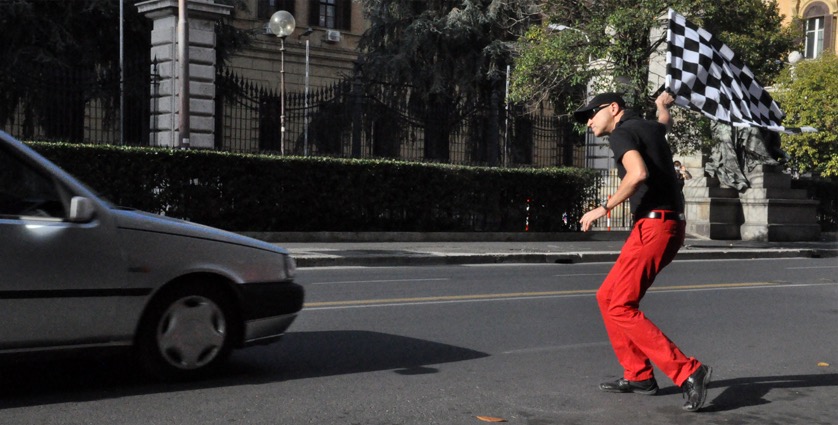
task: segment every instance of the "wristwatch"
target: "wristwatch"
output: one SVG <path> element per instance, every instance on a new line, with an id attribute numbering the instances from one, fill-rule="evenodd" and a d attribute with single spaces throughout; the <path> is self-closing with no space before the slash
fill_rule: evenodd
<path id="1" fill-rule="evenodd" d="M 600 206 L 604 208 L 607 212 L 611 210 L 607 207 L 608 200 L 606 199 L 601 202 Z"/>

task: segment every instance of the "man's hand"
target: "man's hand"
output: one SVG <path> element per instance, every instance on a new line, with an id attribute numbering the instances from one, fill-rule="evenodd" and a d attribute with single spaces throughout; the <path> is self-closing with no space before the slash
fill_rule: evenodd
<path id="1" fill-rule="evenodd" d="M 605 208 L 600 206 L 596 208 L 585 213 L 580 220 L 581 226 L 581 230 L 586 233 L 591 227 L 594 222 L 608 213 Z"/>
<path id="2" fill-rule="evenodd" d="M 663 91 L 655 100 L 656 107 L 660 110 L 661 109 L 669 109 L 676 99 L 667 91 Z"/>

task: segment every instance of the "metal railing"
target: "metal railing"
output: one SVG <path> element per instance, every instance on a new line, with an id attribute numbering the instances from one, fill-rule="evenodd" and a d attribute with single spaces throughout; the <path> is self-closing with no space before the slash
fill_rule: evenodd
<path id="1" fill-rule="evenodd" d="M 629 201 L 628 199 L 610 210 L 606 218 L 598 220 L 594 225 L 598 230 L 630 230 L 633 224 Z M 601 173 L 597 189 L 598 198 L 591 207 L 594 207 L 614 193 L 619 185 L 620 181 L 616 169 L 610 169 L 608 170 L 600 170 Z"/>
<path id="2" fill-rule="evenodd" d="M 7 75 L 0 78 L 8 78 L 19 91 L 17 104 L 8 109 L 0 110 L 0 128 L 16 137 L 26 140 L 59 141 L 78 143 L 148 145 L 150 107 L 149 94 L 156 86 L 156 68 L 146 61 L 125 66 L 124 95 L 125 99 L 125 113 L 120 123 L 120 92 L 119 75 L 111 70 L 102 68 L 92 72 L 88 72 L 45 65 L 23 65 L 15 75 Z"/>
<path id="3" fill-rule="evenodd" d="M 546 115 L 530 115 L 515 107 L 505 108 L 500 102 L 490 102 L 495 106 L 464 102 L 433 107 L 403 96 L 393 96 L 391 87 L 354 78 L 311 90 L 309 94 L 286 93 L 286 132 L 280 131 L 280 93 L 241 78 L 227 69 L 217 74 L 215 149 L 236 152 L 345 157 L 387 158 L 469 165 L 509 166 L 514 167 L 584 166 L 583 137 L 572 132 L 572 123 L 565 118 Z M 156 64 L 146 62 L 125 66 L 124 92 L 120 93 L 119 74 L 105 69 L 94 72 L 83 72 L 47 66 L 34 66 L 10 77 L 23 94 L 16 106 L 7 110 L 0 108 L 0 128 L 21 139 L 101 144 L 154 145 L 149 129 L 152 104 L 149 96 L 159 90 Z M 125 97 L 125 111 L 120 122 L 120 94 Z"/>
<path id="4" fill-rule="evenodd" d="M 218 75 L 216 149 L 238 152 L 283 152 L 291 155 L 390 158 L 414 161 L 430 161 L 469 165 L 529 166 L 536 167 L 561 166 L 584 166 L 585 149 L 581 146 L 582 136 L 572 133 L 572 123 L 566 118 L 528 115 L 512 107 L 508 116 L 500 106 L 461 103 L 442 107 L 428 107 L 407 97 L 388 96 L 386 85 L 353 79 L 346 79 L 328 86 L 311 90 L 308 96 L 298 93 L 285 93 L 285 132 L 280 131 L 280 96 L 276 89 L 265 88 L 241 78 L 230 71 L 223 71 Z"/>

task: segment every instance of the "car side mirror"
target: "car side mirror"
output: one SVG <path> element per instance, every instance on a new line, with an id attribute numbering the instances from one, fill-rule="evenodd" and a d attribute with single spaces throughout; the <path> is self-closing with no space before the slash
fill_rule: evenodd
<path id="1" fill-rule="evenodd" d="M 80 196 L 75 196 L 71 198 L 70 207 L 70 211 L 68 221 L 72 222 L 81 223 L 89 222 L 94 218 L 96 210 L 93 201 L 88 198 Z"/>

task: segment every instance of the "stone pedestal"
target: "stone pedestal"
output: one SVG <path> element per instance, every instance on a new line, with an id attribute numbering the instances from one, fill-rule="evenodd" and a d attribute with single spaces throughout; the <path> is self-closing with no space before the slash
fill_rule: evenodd
<path id="1" fill-rule="evenodd" d="M 685 181 L 684 191 L 685 203 L 685 213 L 687 220 L 687 234 L 696 237 L 723 240 L 740 240 L 740 228 L 744 221 L 744 217 L 738 193 L 735 189 L 722 187 L 717 179 L 704 176 L 704 161 L 700 154 L 695 156 L 686 157 L 681 161 L 694 178 Z"/>
<path id="2" fill-rule="evenodd" d="M 820 236 L 820 227 L 817 221 L 817 201 L 806 199 L 806 191 L 791 189 L 791 177 L 781 171 L 780 165 L 760 165 L 747 175 L 751 187 L 739 195 L 744 217 L 740 230 L 742 240 L 765 241 L 805 241 L 818 240 Z"/>
<path id="3" fill-rule="evenodd" d="M 740 228 L 744 221 L 743 210 L 736 190 L 731 188 L 721 188 L 716 178 L 701 177 L 692 179 L 692 185 L 685 186 L 684 191 L 686 203 L 687 233 L 694 236 L 720 240 L 740 240 Z"/>
<path id="4" fill-rule="evenodd" d="M 233 7 L 215 4 L 213 0 L 188 0 L 187 5 L 188 14 L 189 58 L 189 146 L 197 148 L 215 148 L 215 78 L 216 52 L 215 22 L 220 18 L 229 16 Z M 158 83 L 151 96 L 151 125 L 150 145 L 175 147 L 179 145 L 177 138 L 179 129 L 178 115 L 180 106 L 177 43 L 178 0 L 149 0 L 135 4 L 139 12 L 153 21 L 151 40 L 151 59 L 156 65 Z"/>

